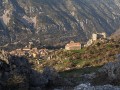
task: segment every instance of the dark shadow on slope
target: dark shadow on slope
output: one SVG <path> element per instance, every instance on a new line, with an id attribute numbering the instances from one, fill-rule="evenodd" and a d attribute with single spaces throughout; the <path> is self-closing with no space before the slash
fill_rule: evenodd
<path id="1" fill-rule="evenodd" d="M 20 6 L 16 0 L 10 0 L 11 4 L 12 4 L 14 9 L 17 13 L 24 14 L 25 12 L 23 8 L 21 7 Z"/>
<path id="2" fill-rule="evenodd" d="M 103 66 L 97 66 L 95 67 L 86 67 L 78 69 L 74 69 L 66 71 L 61 72 L 59 73 L 62 77 L 69 78 L 75 85 L 79 84 L 78 85 L 81 83 L 85 83 L 90 81 L 91 80 L 87 78 L 90 78 L 85 76 L 88 74 L 89 76 L 89 74 L 94 73 L 98 71 L 98 69 L 99 69 Z"/>
<path id="3" fill-rule="evenodd" d="M 72 84 L 68 81 L 60 77 L 58 73 L 55 70 L 55 69 L 47 67 L 43 70 L 43 73 L 40 72 L 33 69 L 33 64 L 35 63 L 30 63 L 28 59 L 24 57 L 12 56 L 8 56 L 10 57 L 2 55 L 0 57 L 0 90 L 49 90 L 55 87 L 66 85 L 70 85 Z"/>

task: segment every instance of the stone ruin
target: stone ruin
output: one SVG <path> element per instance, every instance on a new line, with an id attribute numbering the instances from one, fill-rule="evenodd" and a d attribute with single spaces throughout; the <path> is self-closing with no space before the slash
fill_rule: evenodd
<path id="1" fill-rule="evenodd" d="M 87 47 L 90 46 L 92 43 L 100 39 L 106 39 L 107 37 L 106 33 L 104 32 L 102 33 L 94 33 L 92 34 L 92 38 L 90 39 L 89 40 L 86 45 L 83 46 Z"/>

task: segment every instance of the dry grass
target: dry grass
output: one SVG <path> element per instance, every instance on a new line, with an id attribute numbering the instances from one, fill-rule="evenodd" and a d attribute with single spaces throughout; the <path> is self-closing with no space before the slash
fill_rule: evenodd
<path id="1" fill-rule="evenodd" d="M 73 51 L 59 50 L 54 52 L 50 55 L 48 55 L 53 57 L 49 60 L 46 60 L 41 62 L 41 68 L 44 68 L 46 66 L 51 66 L 55 68 L 56 70 L 60 71 L 64 71 L 70 69 L 80 68 L 94 66 L 99 66 L 104 65 L 104 64 L 115 60 L 115 55 L 119 54 L 120 52 L 120 43 L 119 41 L 115 41 L 111 40 L 111 41 L 102 42 L 98 42 L 87 48 L 84 48 L 80 50 L 71 50 Z"/>

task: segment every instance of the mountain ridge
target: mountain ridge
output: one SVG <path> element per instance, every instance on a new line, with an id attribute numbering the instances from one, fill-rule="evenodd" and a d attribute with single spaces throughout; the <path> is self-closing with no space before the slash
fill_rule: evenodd
<path id="1" fill-rule="evenodd" d="M 26 0 L 28 1 L 22 0 L 5 0 L 7 1 L 0 0 L 1 4 L 0 9 L 1 14 L 0 16 L 3 21 L 0 21 L 1 31 L 1 35 L 0 39 L 3 41 L 0 44 L 0 45 L 11 44 L 16 42 L 17 43 L 21 44 L 25 45 L 30 41 L 32 41 L 43 46 L 56 46 L 63 45 L 69 41 L 71 40 L 78 41 L 86 41 L 91 37 L 92 33 L 97 32 L 105 32 L 109 35 L 110 35 L 116 31 L 119 27 L 120 23 L 120 4 L 119 0 L 110 0 L 106 1 L 102 0 L 101 1 L 93 0 L 66 0 L 62 0 L 58 2 L 58 0 L 50 0 L 52 1 L 46 0 Z M 5 22 L 3 18 L 5 14 L 9 16 L 7 17 L 11 19 L 9 20 L 8 20 L 7 24 L 3 23 Z M 17 44 L 13 44 L 15 45 L 19 47 L 19 45 Z M 9 12 L 6 11 L 10 10 L 9 11 Z"/>

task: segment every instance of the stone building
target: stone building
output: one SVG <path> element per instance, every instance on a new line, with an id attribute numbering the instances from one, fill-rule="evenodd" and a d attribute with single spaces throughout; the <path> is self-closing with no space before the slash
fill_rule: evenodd
<path id="1" fill-rule="evenodd" d="M 106 36 L 107 38 L 106 33 L 102 32 L 104 33 L 93 33 L 92 36 L 92 40 L 95 41 L 102 38 L 106 38 Z"/>
<path id="2" fill-rule="evenodd" d="M 97 34 L 93 33 L 92 36 L 92 40 L 95 41 L 97 40 Z"/>
<path id="3" fill-rule="evenodd" d="M 81 49 L 81 43 L 77 42 L 76 44 L 74 41 L 69 42 L 71 43 L 66 44 L 65 49 L 68 50 L 77 50 Z"/>
<path id="4" fill-rule="evenodd" d="M 48 55 L 48 53 L 47 49 L 41 49 L 39 50 L 40 56 L 44 56 Z"/>
<path id="5" fill-rule="evenodd" d="M 89 46 L 94 42 L 100 39 L 106 39 L 107 37 L 106 33 L 104 32 L 102 33 L 94 33 L 92 34 L 92 38 L 90 39 L 89 40 L 86 44 L 85 46 L 84 44 L 84 47 L 88 47 Z"/>
<path id="6" fill-rule="evenodd" d="M 26 51 L 30 51 L 31 49 L 30 48 L 26 46 L 27 47 L 25 47 L 21 50 Z"/>

